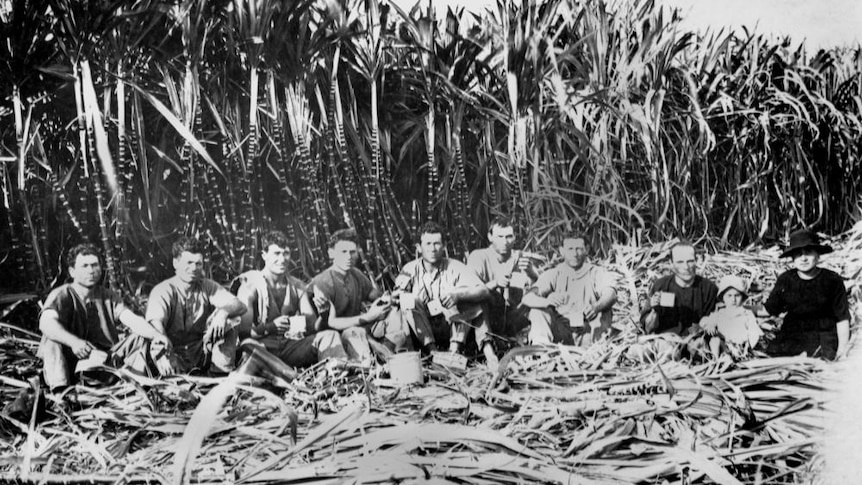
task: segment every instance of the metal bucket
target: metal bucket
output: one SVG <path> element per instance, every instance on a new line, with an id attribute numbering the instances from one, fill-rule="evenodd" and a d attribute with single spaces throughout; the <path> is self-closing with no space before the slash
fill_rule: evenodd
<path id="1" fill-rule="evenodd" d="M 424 380 L 423 371 L 419 352 L 402 352 L 391 355 L 388 360 L 391 380 L 396 384 L 404 386 L 415 384 L 421 384 Z"/>

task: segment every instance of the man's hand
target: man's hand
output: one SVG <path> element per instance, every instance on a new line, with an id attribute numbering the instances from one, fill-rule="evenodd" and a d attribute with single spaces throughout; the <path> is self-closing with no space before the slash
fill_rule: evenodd
<path id="1" fill-rule="evenodd" d="M 172 344 L 169 338 L 165 334 L 161 333 L 157 333 L 151 340 L 152 343 L 159 344 L 164 348 L 166 352 L 170 352 L 172 349 Z"/>
<path id="2" fill-rule="evenodd" d="M 660 294 L 657 292 L 650 296 L 650 306 L 651 308 L 655 308 L 659 306 L 660 302 Z"/>
<path id="3" fill-rule="evenodd" d="M 565 304 L 567 299 L 563 293 L 550 293 L 546 298 L 550 307 L 559 307 Z"/>
<path id="4" fill-rule="evenodd" d="M 511 275 L 502 275 L 494 280 L 495 288 L 506 288 L 510 285 L 511 279 Z"/>
<path id="5" fill-rule="evenodd" d="M 399 273 L 396 277 L 394 282 L 395 288 L 406 291 L 409 285 L 411 280 L 411 276 L 401 273 Z"/>
<path id="6" fill-rule="evenodd" d="M 228 314 L 222 310 L 217 310 L 212 314 L 209 326 L 210 331 L 211 341 L 217 341 L 223 338 L 226 332 L 228 316 Z"/>
<path id="7" fill-rule="evenodd" d="M 312 300 L 316 309 L 317 309 L 318 313 L 325 311 L 332 307 L 329 301 L 323 293 L 319 291 L 314 291 Z"/>
<path id="8" fill-rule="evenodd" d="M 71 347 L 73 354 L 79 359 L 84 359 L 88 357 L 91 351 L 95 350 L 95 346 L 89 342 L 83 339 L 78 339 Z"/>
<path id="9" fill-rule="evenodd" d="M 836 352 L 835 358 L 834 359 L 835 361 L 842 360 L 846 357 L 847 351 L 848 351 L 847 346 L 843 347 L 839 347 Z"/>
<path id="10" fill-rule="evenodd" d="M 375 304 L 370 307 L 363 317 L 363 320 L 369 323 L 378 321 L 386 317 L 391 309 L 391 305 L 390 301 L 385 303 Z"/>
<path id="11" fill-rule="evenodd" d="M 283 334 L 290 330 L 290 317 L 285 315 L 281 315 L 273 320 L 274 332 Z"/>
<path id="12" fill-rule="evenodd" d="M 583 310 L 584 320 L 588 322 L 594 320 L 598 315 L 598 311 L 595 305 L 589 305 Z"/>
<path id="13" fill-rule="evenodd" d="M 272 325 L 275 327 L 273 332 L 278 334 L 283 335 L 287 338 L 297 340 L 301 339 L 305 337 L 305 329 L 304 325 L 297 331 L 292 331 L 291 318 L 290 316 L 282 315 L 273 320 Z"/>
<path id="14" fill-rule="evenodd" d="M 461 294 L 456 290 L 449 290 L 451 291 L 443 292 L 441 295 L 440 301 L 443 306 L 447 308 L 453 307 L 457 305 L 461 298 Z"/>
<path id="15" fill-rule="evenodd" d="M 167 376 L 174 375 L 176 372 L 173 366 L 169 357 L 169 353 L 164 353 L 161 357 L 156 360 L 156 366 L 158 371 L 161 376 Z"/>

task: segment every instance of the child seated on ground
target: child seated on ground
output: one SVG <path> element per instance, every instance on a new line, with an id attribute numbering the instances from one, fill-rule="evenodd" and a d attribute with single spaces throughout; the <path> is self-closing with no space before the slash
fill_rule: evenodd
<path id="1" fill-rule="evenodd" d="M 747 297 L 745 283 L 741 278 L 729 275 L 721 279 L 718 286 L 718 299 L 724 303 L 723 307 L 702 318 L 700 326 L 708 336 L 709 348 L 714 357 L 718 357 L 722 350 L 726 350 L 733 357 L 737 359 L 749 353 L 759 340 L 763 334 L 752 311 L 742 306 Z"/>

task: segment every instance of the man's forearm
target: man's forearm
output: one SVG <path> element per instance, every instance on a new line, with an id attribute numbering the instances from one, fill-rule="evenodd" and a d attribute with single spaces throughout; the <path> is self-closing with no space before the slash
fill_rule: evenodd
<path id="1" fill-rule="evenodd" d="M 596 303 L 595 309 L 599 312 L 603 312 L 610 309 L 617 301 L 617 296 L 615 290 L 609 289 L 602 293 L 601 297 Z"/>
<path id="2" fill-rule="evenodd" d="M 536 293 L 531 292 L 523 296 L 521 303 L 528 308 L 543 309 L 547 308 L 550 304 L 546 298 L 542 297 Z"/>
<path id="3" fill-rule="evenodd" d="M 847 351 L 847 347 L 849 340 L 849 320 L 842 320 L 836 324 L 836 327 L 838 339 L 838 349 L 839 355 Z"/>
<path id="4" fill-rule="evenodd" d="M 40 320 L 40 330 L 45 337 L 68 347 L 72 347 L 77 342 L 82 339 L 68 331 L 56 318 L 52 318 L 44 315 Z"/>
<path id="5" fill-rule="evenodd" d="M 234 317 L 243 315 L 247 311 L 247 307 L 242 301 L 237 298 L 234 298 L 222 306 L 218 308 L 226 313 L 228 317 Z"/>
<path id="6" fill-rule="evenodd" d="M 657 329 L 658 325 L 658 314 L 652 308 L 643 316 L 642 320 L 644 324 L 644 329 L 646 333 L 651 333 Z"/>
<path id="7" fill-rule="evenodd" d="M 119 318 L 120 322 L 127 326 L 133 333 L 147 339 L 153 339 L 164 335 L 164 332 L 157 329 L 143 318 L 129 311 L 124 311 Z"/>
<path id="8" fill-rule="evenodd" d="M 333 317 L 329 319 L 328 323 L 330 328 L 334 330 L 342 330 L 362 325 L 364 323 L 362 319 L 363 314 L 358 316 L 346 317 Z"/>
<path id="9" fill-rule="evenodd" d="M 465 288 L 457 292 L 459 295 L 458 301 L 474 302 L 478 302 L 488 298 L 490 295 L 490 291 L 487 286 L 483 285 L 477 285 L 479 286 Z"/>

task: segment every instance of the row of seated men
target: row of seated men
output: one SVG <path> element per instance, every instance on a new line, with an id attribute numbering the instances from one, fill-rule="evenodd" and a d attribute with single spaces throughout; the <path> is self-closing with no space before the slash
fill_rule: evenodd
<path id="1" fill-rule="evenodd" d="M 527 332 L 529 344 L 586 345 L 611 329 L 616 280 L 610 272 L 588 261 L 589 247 L 583 235 L 574 234 L 564 237 L 558 249 L 562 262 L 540 273 L 533 256 L 515 249 L 514 225 L 506 218 L 494 221 L 488 233 L 489 247 L 472 251 L 465 264 L 445 256 L 445 234 L 437 224 L 429 223 L 421 227 L 417 247 L 420 256 L 403 267 L 395 279 L 393 290 L 385 293 L 355 266 L 359 255 L 355 231 L 343 229 L 334 233 L 329 244 L 330 265 L 307 284 L 288 274 L 289 246 L 284 234 L 273 230 L 262 237 L 263 268 L 240 275 L 236 295 L 204 276 L 205 248 L 197 239 L 181 238 L 172 247 L 175 275 L 152 288 L 144 318 L 129 310 L 118 296 L 101 286 L 101 260 L 93 245 L 80 245 L 68 252 L 68 269 L 72 282 L 53 290 L 46 300 L 39 320 L 43 337 L 39 353 L 43 360 L 46 385 L 55 390 L 74 384 L 76 362 L 96 354 L 139 367 L 149 365 L 151 371 L 164 375 L 197 371 L 223 374 L 234 369 L 241 349 L 264 348 L 292 367 L 306 367 L 326 358 L 366 361 L 372 358 L 371 347 L 380 344 L 392 351 L 409 350 L 462 352 L 471 338 L 490 367 L 497 364 L 495 339 L 511 339 L 520 332 Z M 715 308 L 718 290 L 712 282 L 695 274 L 694 248 L 684 243 L 673 249 L 673 275 L 657 280 L 651 290 L 653 296 L 642 312 L 647 331 L 681 333 Z M 670 291 L 678 293 L 677 304 L 666 305 L 658 301 L 659 294 Z M 122 322 L 130 331 L 129 337 L 120 341 L 116 324 Z"/>

